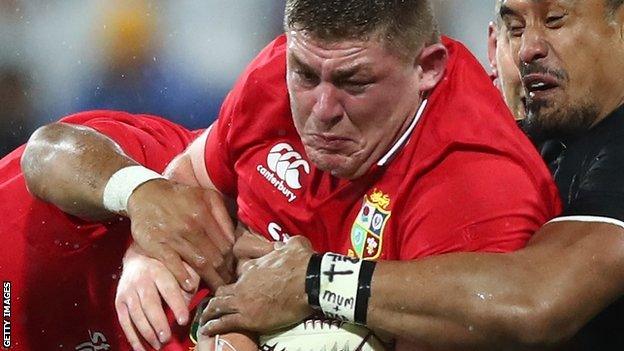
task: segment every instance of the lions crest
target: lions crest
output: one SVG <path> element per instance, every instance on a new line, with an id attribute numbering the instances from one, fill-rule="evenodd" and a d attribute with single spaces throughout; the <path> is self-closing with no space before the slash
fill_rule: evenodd
<path id="1" fill-rule="evenodd" d="M 390 199 L 388 195 L 376 189 L 369 195 L 365 195 L 362 206 L 355 220 L 351 230 L 351 237 L 352 249 L 348 251 L 351 256 L 356 256 L 363 259 L 374 260 L 378 258 L 382 250 L 383 238 L 383 232 L 391 213 L 388 209 L 390 205 Z"/>

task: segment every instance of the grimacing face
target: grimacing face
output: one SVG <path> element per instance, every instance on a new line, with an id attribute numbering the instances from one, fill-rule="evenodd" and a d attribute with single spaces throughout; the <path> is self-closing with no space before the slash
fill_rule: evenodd
<path id="1" fill-rule="evenodd" d="M 607 115 L 623 102 L 624 86 L 621 78 L 624 71 L 621 61 L 624 57 L 624 46 L 621 35 L 621 16 L 608 17 L 604 0 L 502 0 L 500 10 L 500 28 L 502 37 L 508 39 L 509 49 L 521 76 L 526 102 L 527 121 L 530 131 L 546 137 L 562 137 L 576 135 L 585 131 Z"/>
<path id="2" fill-rule="evenodd" d="M 361 176 L 386 153 L 393 143 L 409 125 L 420 104 L 422 70 L 419 65 L 403 58 L 378 40 L 348 40 L 330 43 L 317 40 L 305 32 L 291 31 L 286 34 L 288 39 L 287 60 L 287 82 L 294 122 L 309 158 L 321 170 L 331 172 L 334 176 L 351 179 Z"/>

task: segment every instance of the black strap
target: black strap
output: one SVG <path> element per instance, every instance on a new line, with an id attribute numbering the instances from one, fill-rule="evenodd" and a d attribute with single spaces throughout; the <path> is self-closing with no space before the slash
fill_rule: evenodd
<path id="1" fill-rule="evenodd" d="M 361 266 L 358 279 L 358 286 L 355 310 L 354 313 L 354 322 L 366 326 L 368 303 L 371 293 L 371 285 L 372 277 L 377 262 L 363 260 Z"/>
<path id="2" fill-rule="evenodd" d="M 319 297 L 320 291 L 320 271 L 322 258 L 323 256 L 315 253 L 311 257 L 309 261 L 306 274 L 305 287 L 305 291 L 308 297 L 308 302 L 311 307 L 318 310 L 320 307 Z"/>

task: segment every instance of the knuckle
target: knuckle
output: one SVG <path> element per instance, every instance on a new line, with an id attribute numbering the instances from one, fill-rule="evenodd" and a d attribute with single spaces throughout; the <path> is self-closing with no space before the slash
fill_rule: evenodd
<path id="1" fill-rule="evenodd" d="M 195 229 L 193 223 L 191 219 L 186 219 L 181 222 L 178 227 L 176 231 L 177 235 L 184 235 L 188 233 L 193 231 Z"/>
<path id="2" fill-rule="evenodd" d="M 226 262 L 224 258 L 222 256 L 218 255 L 214 255 L 212 259 L 212 263 L 213 267 L 219 269 L 223 268 L 226 264 Z"/>
<path id="3" fill-rule="evenodd" d="M 300 245 L 304 243 L 305 242 L 305 238 L 302 236 L 294 236 L 289 239 L 288 242 L 289 243 Z"/>
<path id="4" fill-rule="evenodd" d="M 225 290 L 224 286 L 221 286 L 217 288 L 215 292 L 215 297 L 222 296 L 226 295 L 225 294 Z M 213 299 L 214 301 L 214 298 Z"/>
<path id="5" fill-rule="evenodd" d="M 122 310 L 124 303 L 120 298 L 116 298 L 115 301 L 115 308 L 118 314 L 119 315 Z"/>
<path id="6" fill-rule="evenodd" d="M 169 250 L 163 250 L 162 254 L 161 255 L 162 259 L 168 262 L 171 262 L 177 259 L 179 257 L 173 251 Z"/>
<path id="7" fill-rule="evenodd" d="M 144 287 L 138 287 L 137 289 L 137 293 L 140 299 L 143 300 L 147 297 L 148 293 Z"/>
<path id="8" fill-rule="evenodd" d="M 224 246 L 223 244 L 222 247 L 219 248 L 219 250 L 222 256 L 235 256 L 236 249 L 235 249 L 234 245 L 228 242 L 224 242 Z M 241 251 L 239 248 L 238 252 L 240 253 Z"/>
<path id="9" fill-rule="evenodd" d="M 126 306 L 129 311 L 132 311 L 136 305 L 136 304 L 133 297 L 129 296 L 122 302 L 126 305 Z"/>
<path id="10" fill-rule="evenodd" d="M 197 268 L 202 271 L 207 269 L 208 268 L 212 268 L 212 265 L 211 265 L 206 257 L 200 255 L 196 255 L 193 260 L 193 265 Z"/>

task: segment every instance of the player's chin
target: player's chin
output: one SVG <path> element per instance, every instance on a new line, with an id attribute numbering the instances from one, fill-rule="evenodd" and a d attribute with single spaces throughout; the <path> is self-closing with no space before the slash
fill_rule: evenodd
<path id="1" fill-rule="evenodd" d="M 325 172 L 329 172 L 334 176 L 342 178 L 351 178 L 357 169 L 357 159 L 349 155 L 334 153 L 330 153 L 323 150 L 313 150 L 309 155 L 310 160 L 315 164 L 317 168 Z"/>

